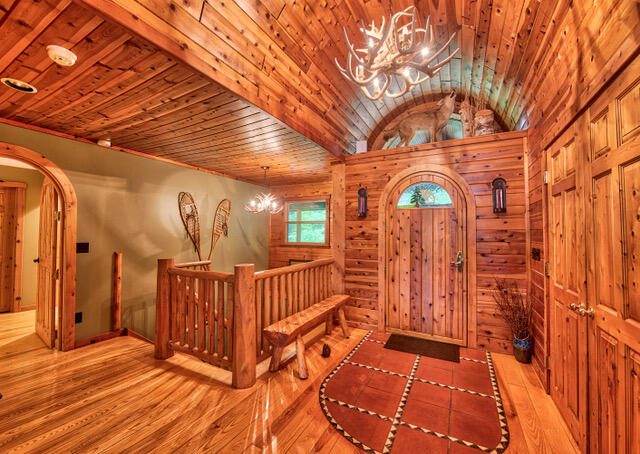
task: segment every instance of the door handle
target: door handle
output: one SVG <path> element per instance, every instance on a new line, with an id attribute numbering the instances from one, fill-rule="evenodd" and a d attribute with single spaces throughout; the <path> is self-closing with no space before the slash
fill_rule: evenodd
<path id="1" fill-rule="evenodd" d="M 464 258 L 462 251 L 458 251 L 455 262 L 451 262 L 451 266 L 456 266 L 459 272 L 463 272 Z"/>
<path id="2" fill-rule="evenodd" d="M 578 308 L 578 307 L 575 303 L 571 303 L 569 306 L 569 307 L 572 311 L 576 311 Z"/>
<path id="3" fill-rule="evenodd" d="M 33 259 L 34 264 L 35 263 L 39 263 L 40 262 L 39 258 L 35 258 L 37 259 Z"/>

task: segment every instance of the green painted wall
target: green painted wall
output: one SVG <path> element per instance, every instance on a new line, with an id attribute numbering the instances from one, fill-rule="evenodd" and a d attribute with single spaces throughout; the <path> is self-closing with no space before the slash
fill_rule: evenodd
<path id="1" fill-rule="evenodd" d="M 178 262 L 196 260 L 193 247 L 187 237 L 178 213 L 177 196 L 180 191 L 192 192 L 197 204 L 201 220 L 202 249 L 208 252 L 214 213 L 218 203 L 225 197 L 232 201 L 232 212 L 228 236 L 219 242 L 213 257 L 213 270 L 231 271 L 236 263 L 254 263 L 257 269 L 266 269 L 268 262 L 268 220 L 265 214 L 254 215 L 243 211 L 244 203 L 262 187 L 121 152 L 0 123 L 0 141 L 15 144 L 37 151 L 60 166 L 71 180 L 78 198 L 78 242 L 90 242 L 90 253 L 77 255 L 77 293 L 76 312 L 83 311 L 83 322 L 76 325 L 76 340 L 107 332 L 110 328 L 110 317 L 113 251 L 123 251 L 123 290 L 122 325 L 153 339 L 155 319 L 156 263 L 157 258 L 175 257 Z"/>
<path id="2" fill-rule="evenodd" d="M 0 180 L 25 183 L 27 185 L 25 193 L 25 208 L 23 222 L 23 255 L 22 296 L 21 307 L 35 305 L 36 300 L 37 264 L 32 261 L 38 257 L 38 241 L 40 196 L 42 184 L 44 177 L 40 172 L 28 169 L 4 166 L 0 165 Z"/>

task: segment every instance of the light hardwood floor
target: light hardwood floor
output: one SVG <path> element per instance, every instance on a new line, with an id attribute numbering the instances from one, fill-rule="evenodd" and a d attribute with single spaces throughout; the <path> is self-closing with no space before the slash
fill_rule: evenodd
<path id="1" fill-rule="evenodd" d="M 337 329 L 308 348 L 309 380 L 301 381 L 297 378 L 295 362 L 290 362 L 280 373 L 263 375 L 254 387 L 247 390 L 234 390 L 213 380 L 210 366 L 179 354 L 166 361 L 154 360 L 152 345 L 131 337 L 120 337 L 64 353 L 48 350 L 33 335 L 34 312 L 0 314 L 0 429 L 0 452 L 107 452 L 148 453 L 152 452 L 305 453 L 353 453 L 361 452 L 332 428 L 322 413 L 318 401 L 318 390 L 322 380 L 345 354 L 353 348 L 366 332 L 354 329 L 350 340 L 345 340 Z M 519 364 L 511 356 L 494 354 L 494 361 L 508 418 L 511 440 L 507 453 L 572 453 L 579 452 L 550 397 L 545 394 L 531 367 Z M 320 356 L 323 341 L 332 347 L 332 355 L 328 360 Z"/>

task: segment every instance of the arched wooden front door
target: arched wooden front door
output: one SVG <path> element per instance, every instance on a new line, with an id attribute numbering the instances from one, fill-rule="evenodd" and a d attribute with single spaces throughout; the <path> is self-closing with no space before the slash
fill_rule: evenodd
<path id="1" fill-rule="evenodd" d="M 467 322 L 466 287 L 467 274 L 466 233 L 466 204 L 464 194 L 455 183 L 441 175 L 433 173 L 425 173 L 408 177 L 395 187 L 387 200 L 386 213 L 386 273 L 387 279 L 386 330 L 463 345 L 467 344 Z"/>

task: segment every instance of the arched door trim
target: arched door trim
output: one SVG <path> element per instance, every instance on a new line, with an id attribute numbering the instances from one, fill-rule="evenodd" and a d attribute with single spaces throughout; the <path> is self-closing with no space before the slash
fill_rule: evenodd
<path id="1" fill-rule="evenodd" d="M 64 172 L 55 164 L 47 158 L 36 152 L 23 147 L 7 143 L 0 142 L 0 156 L 6 157 L 27 163 L 41 172 L 53 182 L 60 196 L 62 209 L 61 218 L 61 242 L 63 266 L 60 275 L 60 286 L 61 292 L 58 324 L 59 348 L 64 351 L 73 349 L 75 340 L 75 304 L 76 282 L 76 248 L 77 226 L 77 198 L 71 182 Z"/>
<path id="2" fill-rule="evenodd" d="M 466 204 L 466 213 L 467 239 L 466 237 L 468 274 L 467 281 L 467 315 L 468 347 L 473 348 L 477 346 L 476 262 L 476 203 L 471 187 L 461 175 L 449 167 L 435 164 L 424 164 L 405 169 L 393 176 L 383 189 L 379 202 L 378 211 L 378 330 L 382 332 L 385 328 L 385 316 L 387 300 L 386 272 L 387 256 L 386 243 L 387 227 L 386 204 L 393 191 L 406 179 L 422 174 L 432 174 L 441 176 L 449 180 L 456 185 L 464 196 Z"/>

